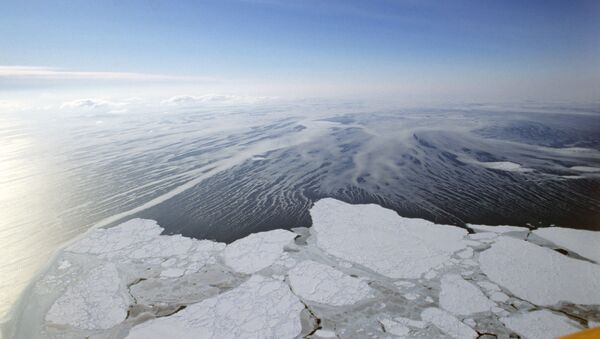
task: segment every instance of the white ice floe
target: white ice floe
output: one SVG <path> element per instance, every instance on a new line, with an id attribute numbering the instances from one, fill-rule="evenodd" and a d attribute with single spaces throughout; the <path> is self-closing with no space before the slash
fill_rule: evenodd
<path id="1" fill-rule="evenodd" d="M 107 329 L 119 323 L 125 319 L 130 301 L 116 267 L 113 263 L 107 263 L 92 269 L 83 276 L 81 280 L 72 283 L 66 290 L 52 305 L 45 318 L 49 322 L 56 324 L 68 325 L 83 329 Z"/>
<path id="2" fill-rule="evenodd" d="M 463 279 L 460 275 L 454 274 L 445 274 L 441 280 L 440 306 L 451 313 L 458 315 L 469 315 L 474 313 L 490 311 L 496 305 L 492 302 L 481 292 L 479 288 Z"/>
<path id="3" fill-rule="evenodd" d="M 168 317 L 153 319 L 132 328 L 127 339 L 151 339 L 176 338 L 180 339 L 207 338 L 223 339 L 228 338 L 293 338 L 301 332 L 300 311 L 305 307 L 283 282 L 255 275 L 243 284 L 232 290 L 190 306 L 183 310 Z"/>
<path id="4" fill-rule="evenodd" d="M 555 244 L 581 256 L 592 260 L 600 264 L 600 232 L 594 232 L 594 231 L 570 229 L 558 227 L 549 227 L 535 230 L 533 233 L 538 236 L 550 241 Z"/>
<path id="5" fill-rule="evenodd" d="M 284 230 L 274 230 L 266 232 L 255 233 L 229 244 L 224 250 L 223 255 L 226 264 L 235 270 L 242 273 L 251 274 L 259 271 L 273 264 L 281 255 L 285 246 L 289 244 L 298 235 L 292 232 Z"/>
<path id="6" fill-rule="evenodd" d="M 151 263 L 162 262 L 161 266 L 167 268 L 178 263 L 178 269 L 169 270 L 164 274 L 167 277 L 175 274 L 179 276 L 185 273 L 193 273 L 198 271 L 206 264 L 215 263 L 215 256 L 225 248 L 225 244 L 207 240 L 197 240 L 177 235 L 160 235 L 163 230 L 154 220 L 138 219 L 133 219 L 115 227 L 106 229 L 100 228 L 92 231 L 83 238 L 67 247 L 64 251 L 79 254 L 92 255 L 102 259 L 117 263 Z"/>
<path id="7" fill-rule="evenodd" d="M 288 277 L 292 290 L 304 300 L 335 306 L 350 305 L 368 297 L 372 294 L 372 290 L 365 281 L 351 277 L 329 266 L 309 260 L 300 263 L 288 272 Z"/>
<path id="8" fill-rule="evenodd" d="M 563 301 L 578 304 L 600 304 L 600 265 L 570 258 L 550 249 L 541 247 L 526 241 L 501 236 L 490 248 L 480 254 L 479 259 L 481 269 L 492 281 L 506 288 L 518 297 L 539 305 L 553 305 Z"/>
<path id="9" fill-rule="evenodd" d="M 582 329 L 576 322 L 565 317 L 546 310 L 539 310 L 523 314 L 515 315 L 509 317 L 501 318 L 501 321 L 509 328 L 525 339 L 541 339 L 554 338 L 576 332 Z"/>
<path id="10" fill-rule="evenodd" d="M 398 336 L 405 336 L 409 334 L 410 333 L 410 329 L 406 326 L 390 319 L 384 318 L 386 319 L 381 319 L 380 322 L 382 325 L 386 333 L 389 333 Z"/>
<path id="11" fill-rule="evenodd" d="M 505 161 L 501 161 L 499 162 L 478 162 L 479 165 L 486 168 L 490 169 L 506 171 L 517 172 L 530 172 L 534 169 L 522 167 L 521 165 L 516 163 Z"/>
<path id="12" fill-rule="evenodd" d="M 358 263 L 381 274 L 394 278 L 418 278 L 424 273 L 446 262 L 453 253 L 467 247 L 461 240 L 468 232 L 457 227 L 437 225 L 425 220 L 399 217 L 394 211 L 375 205 L 353 205 L 332 199 L 322 199 L 316 203 L 311 210 L 313 225 L 311 230 L 316 236 L 318 246 L 329 253 L 346 260 Z"/>
<path id="13" fill-rule="evenodd" d="M 460 339 L 476 338 L 478 335 L 472 328 L 461 322 L 456 318 L 450 314 L 438 308 L 427 308 L 421 313 L 421 317 L 424 321 L 432 323 L 436 327 L 445 334 L 453 338 Z"/>

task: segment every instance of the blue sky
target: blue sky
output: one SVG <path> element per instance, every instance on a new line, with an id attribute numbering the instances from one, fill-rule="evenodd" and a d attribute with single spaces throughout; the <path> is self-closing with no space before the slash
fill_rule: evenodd
<path id="1" fill-rule="evenodd" d="M 134 75 L 150 75 L 153 83 L 158 82 L 163 86 L 176 84 L 191 91 L 259 92 L 265 95 L 298 91 L 309 95 L 370 93 L 403 94 L 434 96 L 459 95 L 468 100 L 471 92 L 474 100 L 481 96 L 511 96 L 511 87 L 518 94 L 529 88 L 532 98 L 555 97 L 557 92 L 577 100 L 582 91 L 591 98 L 597 93 L 600 68 L 600 1 L 380 1 L 316 1 L 268 0 L 226 1 L 47 1 L 4 1 L 0 3 L 0 66 L 0 90 L 6 91 L 34 87 L 64 87 L 65 83 L 98 82 L 98 76 L 107 87 L 107 76 L 117 87 L 120 73 L 124 73 L 130 86 Z M 43 82 L 34 70 L 12 72 L 15 65 L 40 67 L 45 70 Z M 76 82 L 68 72 L 76 72 Z"/>

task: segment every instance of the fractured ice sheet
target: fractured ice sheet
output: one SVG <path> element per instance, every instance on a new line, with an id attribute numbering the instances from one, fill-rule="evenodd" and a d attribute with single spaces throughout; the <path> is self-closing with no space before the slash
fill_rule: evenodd
<path id="1" fill-rule="evenodd" d="M 577 304 L 600 305 L 600 265 L 570 258 L 554 251 L 525 241 L 506 237 L 501 237 L 487 250 L 480 254 L 479 259 L 482 271 L 494 282 L 506 288 L 519 297 L 538 305 L 553 305 L 563 301 Z"/>
<path id="2" fill-rule="evenodd" d="M 474 313 L 490 311 L 495 305 L 480 291 L 478 287 L 467 281 L 457 274 L 447 274 L 442 277 L 441 281 L 440 306 L 444 309 L 454 314 L 463 315 L 469 315 Z"/>
<path id="3" fill-rule="evenodd" d="M 377 205 L 353 205 L 332 199 L 322 199 L 316 203 L 311 210 L 313 225 L 312 229 L 317 237 L 317 245 L 330 254 L 362 265 L 391 278 L 418 278 L 424 273 L 446 262 L 453 253 L 466 247 L 461 241 L 468 232 L 457 227 L 437 225 L 422 219 L 413 219 L 400 217 L 393 211 Z"/>
<path id="4" fill-rule="evenodd" d="M 460 339 L 475 338 L 479 335 L 474 330 L 450 314 L 438 308 L 427 308 L 420 314 L 423 320 L 431 323 L 441 330 L 445 334 L 453 338 Z"/>
<path id="5" fill-rule="evenodd" d="M 351 277 L 335 269 L 323 264 L 315 262 L 311 260 L 307 260 L 300 263 L 287 273 L 291 287 L 294 292 L 303 299 L 306 300 L 334 306 L 350 305 L 370 296 L 373 293 L 367 283 L 359 279 Z"/>
<path id="6" fill-rule="evenodd" d="M 531 336 L 553 317 L 561 328 L 578 329 L 599 321 L 600 307 L 600 265 L 558 253 L 547 243 L 536 244 L 515 237 L 529 234 L 529 230 L 507 226 L 471 225 L 478 233 L 468 235 L 466 230 L 452 226 L 438 225 L 419 219 L 402 218 L 394 212 L 375 205 L 352 205 L 331 199 L 323 199 L 312 208 L 313 227 L 292 231 L 278 230 L 254 234 L 229 244 L 161 234 L 162 228 L 150 220 L 134 219 L 113 228 L 94 230 L 61 251 L 24 297 L 15 331 L 8 338 L 79 338 L 248 337 L 287 338 L 330 335 L 342 338 L 399 336 L 425 338 L 440 337 L 473 338 L 484 333 L 492 333 L 499 337 Z M 577 248 L 575 232 L 551 234 L 552 242 L 588 258 L 589 253 Z M 582 320 L 580 325 L 569 320 L 567 314 Z"/>
<path id="7" fill-rule="evenodd" d="M 252 276 L 249 280 L 230 291 L 193 305 L 171 316 L 148 321 L 132 328 L 127 339 L 150 339 L 177 338 L 181 339 L 208 338 L 222 339 L 229 338 L 292 338 L 300 333 L 301 327 L 299 313 L 305 307 L 283 282 L 259 276 Z"/>
<path id="8" fill-rule="evenodd" d="M 125 319 L 130 301 L 116 267 L 113 263 L 107 263 L 92 269 L 86 274 L 85 278 L 70 286 L 52 305 L 45 318 L 48 322 L 73 326 L 84 329 L 107 329 L 119 323 Z"/>
<path id="9" fill-rule="evenodd" d="M 541 339 L 554 338 L 576 332 L 582 329 L 576 322 L 558 314 L 545 310 L 540 310 L 518 315 L 502 318 L 501 321 L 508 327 L 525 338 L 532 339 Z"/>
<path id="10" fill-rule="evenodd" d="M 557 245 L 575 253 L 581 256 L 592 260 L 600 264 L 600 232 L 562 228 L 560 227 L 549 227 L 535 230 L 533 233 L 538 236 L 550 241 Z"/>
<path id="11" fill-rule="evenodd" d="M 292 232 L 283 230 L 275 230 L 266 232 L 255 233 L 234 242 L 227 246 L 223 255 L 226 264 L 239 272 L 250 274 L 254 273 L 273 264 L 283 252 L 284 246 L 288 244 L 298 235 Z"/>

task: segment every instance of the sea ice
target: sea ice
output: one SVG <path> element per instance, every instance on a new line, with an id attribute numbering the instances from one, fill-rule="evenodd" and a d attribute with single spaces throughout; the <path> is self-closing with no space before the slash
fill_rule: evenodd
<path id="1" fill-rule="evenodd" d="M 441 280 L 440 306 L 451 313 L 458 315 L 469 315 L 474 313 L 490 311 L 496 305 L 492 302 L 482 293 L 478 287 L 468 282 L 459 275 L 455 274 L 445 274 Z"/>
<path id="2" fill-rule="evenodd" d="M 418 278 L 426 272 L 446 262 L 454 252 L 464 249 L 466 245 L 460 240 L 468 233 L 459 227 L 437 225 L 425 220 L 399 217 L 394 211 L 375 205 L 352 205 L 333 199 L 328 198 L 317 201 L 311 210 L 313 225 L 311 230 L 316 236 L 318 246 L 330 254 L 359 264 L 391 278 Z"/>
<path id="3" fill-rule="evenodd" d="M 255 275 L 237 288 L 190 306 L 183 310 L 167 317 L 150 320 L 132 328 L 127 339 L 154 339 L 173 338 L 184 339 L 207 338 L 223 339 L 230 338 L 293 338 L 301 332 L 300 313 L 304 306 L 284 282 Z"/>
<path id="4" fill-rule="evenodd" d="M 560 227 L 549 227 L 535 230 L 533 233 L 538 236 L 550 241 L 555 244 L 568 250 L 576 253 L 581 256 L 595 261 L 596 263 L 600 263 L 600 232 L 562 228 Z"/>
<path id="5" fill-rule="evenodd" d="M 592 327 L 600 304 L 600 265 L 569 257 L 552 250 L 546 241 L 538 245 L 517 238 L 529 234 L 529 230 L 522 227 L 470 225 L 478 233 L 471 235 L 457 227 L 433 224 L 425 220 L 402 218 L 392 211 L 375 205 L 351 205 L 331 199 L 322 199 L 311 209 L 314 226 L 294 232 L 281 230 L 252 234 L 229 245 L 212 241 L 186 238 L 179 235 L 161 235 L 163 229 L 151 220 L 134 219 L 113 228 L 93 230 L 57 254 L 55 261 L 31 286 L 20 305 L 16 330 L 8 338 L 120 338 L 129 334 L 129 338 L 186 338 L 271 337 L 292 338 L 306 335 L 365 336 L 390 335 L 425 337 L 436 336 L 437 328 L 448 336 L 459 338 L 476 338 L 475 325 L 500 337 L 510 334 L 510 328 L 524 336 L 535 336 L 534 330 L 550 331 L 551 319 L 562 328 L 581 328 L 564 316 L 548 311 L 531 311 L 533 302 L 537 307 L 551 305 L 553 309 L 585 319 Z M 539 236 L 586 258 L 595 259 L 594 245 L 599 233 L 552 228 L 534 232 Z M 497 306 L 494 302 L 510 303 L 515 307 Z"/>
<path id="6" fill-rule="evenodd" d="M 351 277 L 329 266 L 309 260 L 300 263 L 294 268 L 287 273 L 292 290 L 300 297 L 305 300 L 311 301 L 334 306 L 350 305 L 370 296 L 373 292 L 366 282 L 356 278 Z"/>
<path id="7" fill-rule="evenodd" d="M 409 334 L 410 330 L 408 327 L 402 324 L 386 318 L 387 319 L 381 319 L 380 322 L 384 328 L 385 332 L 398 336 L 405 336 Z"/>
<path id="8" fill-rule="evenodd" d="M 554 305 L 562 301 L 585 305 L 600 304 L 600 265 L 570 258 L 554 251 L 525 241 L 507 237 L 500 237 L 490 248 L 480 254 L 479 259 L 481 269 L 491 280 L 511 291 L 514 295 L 538 305 Z"/>
<path id="9" fill-rule="evenodd" d="M 425 321 L 431 323 L 444 333 L 453 338 L 460 339 L 477 338 L 478 334 L 473 329 L 466 325 L 450 314 L 438 308 L 426 308 L 421 314 L 421 318 Z"/>
<path id="10" fill-rule="evenodd" d="M 223 252 L 223 256 L 225 263 L 236 271 L 247 274 L 252 274 L 273 264 L 281 255 L 285 246 L 289 244 L 298 235 L 292 232 L 278 229 L 276 230 L 251 234 L 228 245 Z"/>
<path id="11" fill-rule="evenodd" d="M 75 281 L 67 287 L 66 291 L 55 301 L 46 315 L 46 321 L 58 324 L 68 325 L 83 329 L 107 329 L 119 323 L 125 319 L 130 301 L 115 265 L 111 263 L 107 263 L 94 268 L 85 274 L 81 280 Z"/>
<path id="12" fill-rule="evenodd" d="M 501 321 L 509 328 L 526 339 L 541 339 L 554 338 L 576 332 L 582 329 L 577 323 L 563 316 L 559 315 L 547 310 L 539 310 L 523 314 L 515 315 L 509 317 L 501 318 Z"/>

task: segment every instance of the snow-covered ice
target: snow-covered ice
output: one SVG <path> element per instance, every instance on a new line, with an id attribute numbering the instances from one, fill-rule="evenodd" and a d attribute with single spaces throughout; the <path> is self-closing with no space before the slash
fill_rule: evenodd
<path id="1" fill-rule="evenodd" d="M 327 198 L 317 201 L 311 210 L 313 224 L 312 228 L 317 238 L 317 245 L 330 254 L 362 265 L 390 278 L 418 278 L 424 273 L 446 262 L 453 253 L 467 247 L 461 241 L 467 232 L 459 227 L 437 225 L 422 219 L 403 218 L 393 211 L 374 204 L 358 206 Z"/>
<path id="2" fill-rule="evenodd" d="M 506 326 L 525 338 L 530 339 L 541 339 L 554 338 L 576 332 L 582 329 L 576 322 L 565 317 L 547 310 L 539 310 L 503 318 L 501 320 Z"/>
<path id="3" fill-rule="evenodd" d="M 244 238 L 237 240 L 226 247 L 223 256 L 226 264 L 235 270 L 242 273 L 251 274 L 269 266 L 275 262 L 283 252 L 283 248 L 291 242 L 297 235 L 293 232 L 282 230 L 274 230 L 272 231 L 264 232 L 252 234 Z"/>
<path id="4" fill-rule="evenodd" d="M 558 334 L 584 327 L 566 317 L 570 315 L 591 326 L 600 320 L 600 265 L 588 260 L 595 260 L 593 242 L 599 233 L 552 228 L 545 231 L 534 231 L 535 238 L 526 227 L 470 225 L 476 234 L 468 234 L 465 229 L 402 217 L 377 205 L 352 205 L 332 199 L 322 199 L 310 210 L 314 227 L 256 233 L 229 244 L 187 238 L 180 235 L 161 235 L 163 230 L 155 221 L 134 219 L 112 228 L 93 230 L 58 253 L 47 269 L 33 284 L 16 311 L 19 319 L 7 338 L 222 338 L 369 337 L 435 337 L 474 338 L 483 333 L 493 333 L 499 337 L 520 336 L 534 338 L 544 332 Z M 579 255 L 570 257 L 553 250 L 554 244 Z"/>
<path id="5" fill-rule="evenodd" d="M 440 306 L 444 309 L 454 314 L 463 315 L 469 315 L 474 313 L 490 311 L 495 305 L 495 303 L 491 302 L 481 291 L 478 287 L 462 278 L 460 275 L 454 274 L 447 274 L 442 277 L 441 281 Z"/>
<path id="6" fill-rule="evenodd" d="M 594 232 L 594 231 L 570 229 L 557 227 L 540 228 L 532 232 L 536 235 L 550 241 L 557 245 L 588 259 L 595 261 L 596 263 L 600 263 L 600 232 Z"/>
<path id="7" fill-rule="evenodd" d="M 420 314 L 423 320 L 431 323 L 438 328 L 445 334 L 453 338 L 459 339 L 476 338 L 478 335 L 471 327 L 461 322 L 455 317 L 448 313 L 438 308 L 427 308 Z"/>
<path id="8" fill-rule="evenodd" d="M 502 237 L 487 250 L 480 254 L 479 259 L 482 271 L 494 282 L 506 288 L 518 297 L 539 305 L 553 305 L 563 301 L 577 304 L 594 305 L 600 305 L 600 265 L 595 264 L 567 257 L 552 250 L 521 240 L 506 237 Z"/>
<path id="9" fill-rule="evenodd" d="M 45 318 L 49 322 L 56 324 L 62 324 L 84 329 L 107 329 L 119 323 L 125 319 L 130 301 L 115 265 L 109 263 L 98 266 L 87 272 L 85 278 L 70 286 L 66 290 L 52 305 Z"/>
<path id="10" fill-rule="evenodd" d="M 356 278 L 351 277 L 329 266 L 309 260 L 300 263 L 287 273 L 291 287 L 294 292 L 304 300 L 336 306 L 346 305 L 350 305 L 370 296 L 372 293 L 371 289 L 366 282 Z"/>
<path id="11" fill-rule="evenodd" d="M 252 276 L 249 280 L 233 290 L 193 305 L 171 316 L 148 321 L 132 328 L 127 339 L 152 339 L 175 338 L 184 339 L 207 338 L 221 339 L 230 338 L 234 339 L 243 338 L 292 338 L 300 333 L 301 327 L 299 313 L 305 307 L 283 282 L 259 276 Z"/>

